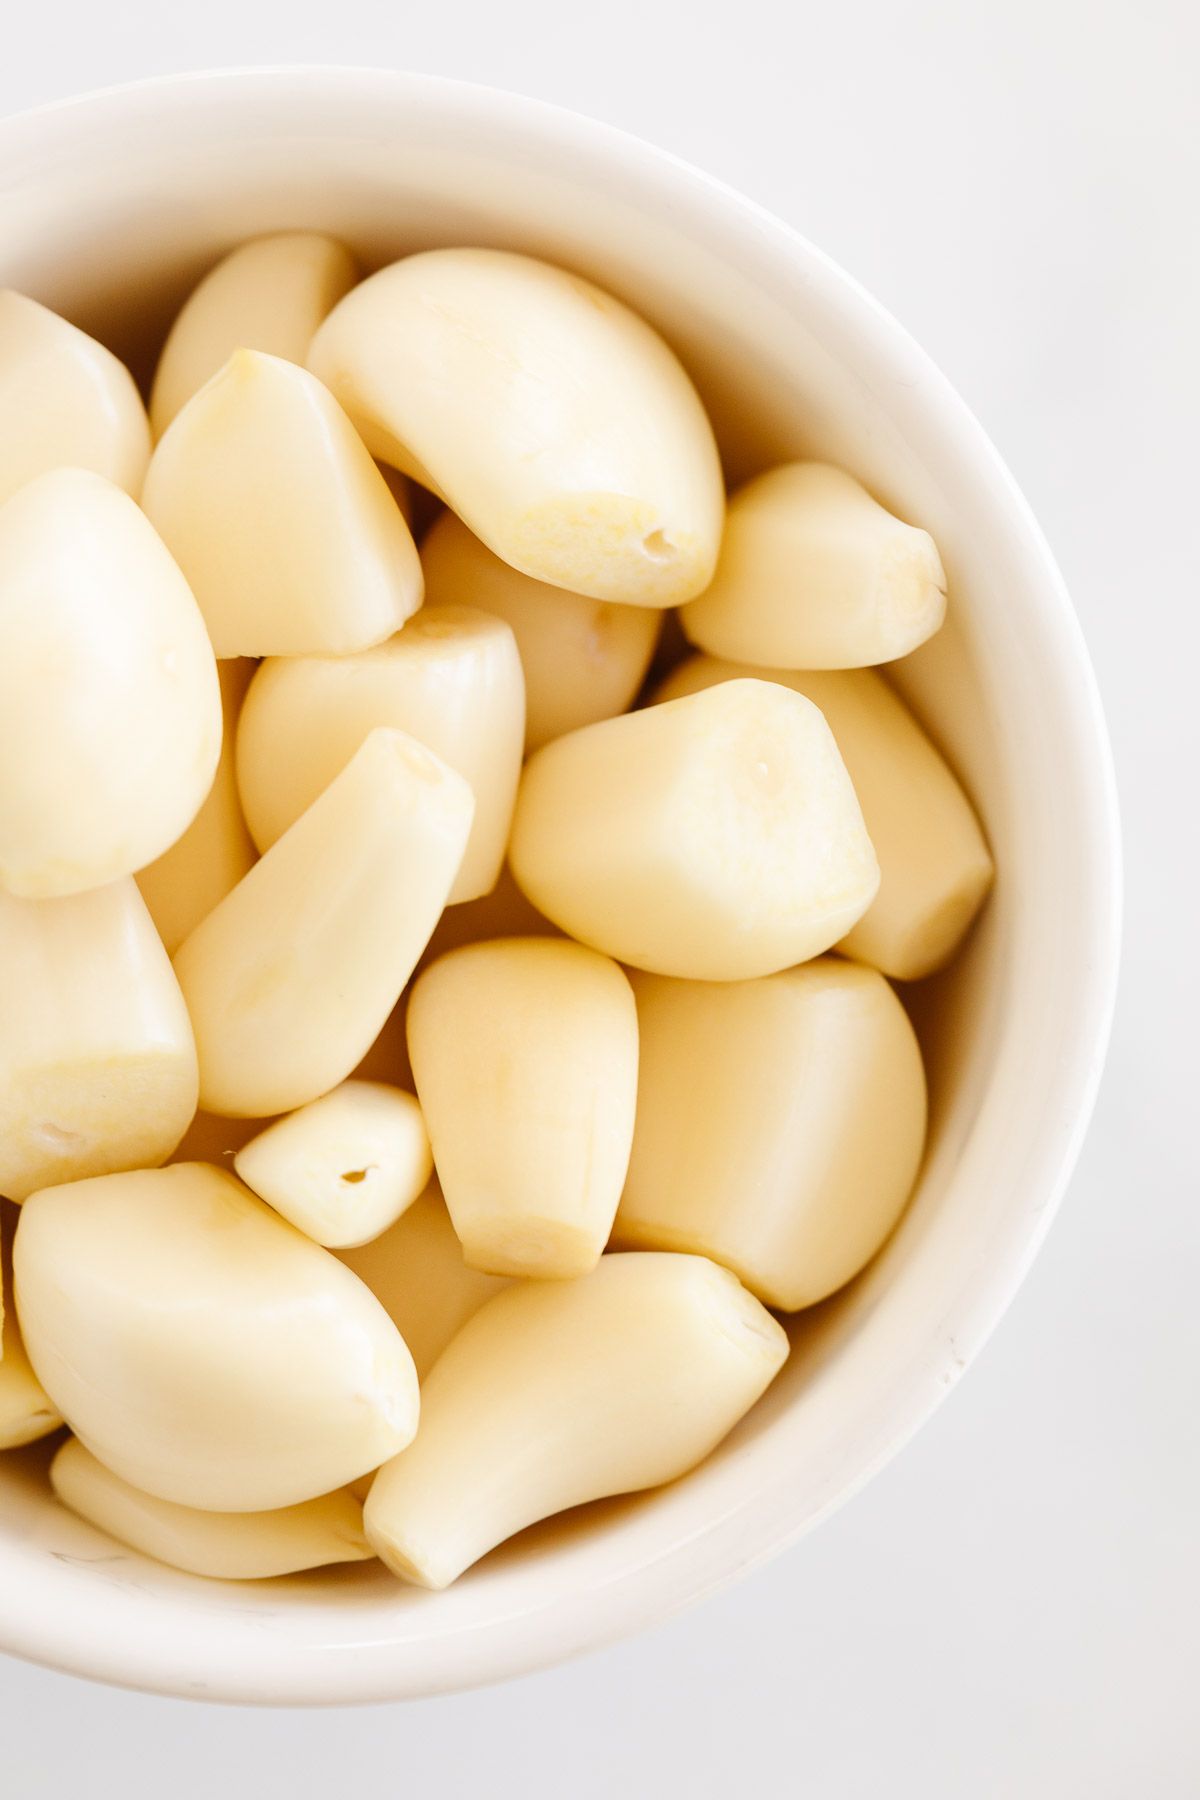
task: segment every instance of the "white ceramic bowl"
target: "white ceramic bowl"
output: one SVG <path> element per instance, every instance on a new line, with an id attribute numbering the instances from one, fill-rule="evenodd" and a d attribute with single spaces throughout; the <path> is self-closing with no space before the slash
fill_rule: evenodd
<path id="1" fill-rule="evenodd" d="M 934 1083 L 932 1146 L 917 1196 L 886 1250 L 858 1283 L 797 1323 L 793 1358 L 765 1401 L 701 1471 L 659 1493 L 589 1509 L 529 1533 L 441 1595 L 403 1588 L 376 1567 L 250 1586 L 201 1582 L 122 1551 L 48 1500 L 37 1450 L 0 1459 L 0 1647 L 81 1674 L 162 1691 L 244 1701 L 321 1703 L 421 1695 L 515 1675 L 610 1640 L 670 1613 L 793 1542 L 872 1475 L 951 1389 L 1005 1309 L 1035 1253 L 1074 1162 L 1095 1092 L 1114 994 L 1119 906 L 1118 832 L 1109 752 L 1087 655 L 1057 571 L 1028 509 L 979 427 L 927 358 L 882 310 L 805 241 L 747 201 L 658 151 L 597 124 L 517 97 L 417 75 L 341 70 L 286 70 L 175 78 L 94 96 L 0 124 L 0 280 L 62 309 L 141 366 L 193 277 L 240 237 L 279 227 L 325 227 L 377 262 L 438 242 L 506 244 L 568 264 L 626 298 L 668 333 L 708 400 L 733 478 L 780 457 L 813 452 L 849 466 L 885 501 L 935 534 L 950 577 L 950 624 L 901 670 L 901 683 L 965 776 L 985 818 L 1000 872 L 995 896 L 963 959 L 914 996 Z"/>

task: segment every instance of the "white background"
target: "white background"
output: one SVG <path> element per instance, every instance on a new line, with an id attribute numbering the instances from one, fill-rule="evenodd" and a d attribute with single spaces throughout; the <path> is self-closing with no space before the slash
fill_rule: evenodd
<path id="1" fill-rule="evenodd" d="M 1050 1243 L 981 1364 L 906 1453 L 825 1528 L 743 1585 L 643 1639 L 503 1689 L 398 1708 L 301 1714 L 213 1709 L 126 1695 L 0 1660 L 0 1792 L 9 1800 L 124 1793 L 135 1796 L 520 1795 L 522 1800 L 802 1793 L 816 1800 L 1179 1800 L 1200 1794 L 1200 1730 L 1195 1723 L 1200 1499 L 1196 1412 L 1200 1384 L 1198 851 L 1200 526 L 1199 12 L 1191 0 L 743 0 L 721 7 L 706 0 L 432 0 L 418 9 L 397 0 L 205 0 L 204 6 L 70 0 L 13 10 L 0 59 L 0 110 L 147 73 L 238 62 L 343 61 L 452 73 L 556 100 L 648 136 L 740 186 L 821 243 L 897 313 L 957 383 L 1011 463 L 1057 549 L 1097 662 L 1117 755 L 1127 840 L 1129 930 L 1116 1038 L 1092 1136 Z"/>

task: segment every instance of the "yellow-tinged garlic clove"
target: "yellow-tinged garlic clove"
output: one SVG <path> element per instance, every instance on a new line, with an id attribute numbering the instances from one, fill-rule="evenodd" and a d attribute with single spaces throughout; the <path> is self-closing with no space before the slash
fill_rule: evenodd
<path id="1" fill-rule="evenodd" d="M 493 552 L 528 576 L 596 598 L 655 607 L 672 606 L 704 590 L 715 567 L 724 507 L 721 471 L 711 427 L 686 372 L 658 334 L 621 303 L 579 277 L 535 259 L 498 250 L 459 248 L 412 255 L 372 276 L 341 301 L 314 337 L 308 363 L 348 411 L 372 452 L 438 493 Z"/>
<path id="2" fill-rule="evenodd" d="M 293 231 L 256 238 L 238 245 L 208 272 L 186 300 L 170 330 L 159 359 L 150 400 L 150 418 L 155 438 L 160 437 L 179 411 L 239 348 L 264 352 L 303 366 L 314 332 L 332 308 L 356 282 L 358 272 L 352 254 L 335 239 L 317 232 Z"/>
<path id="3" fill-rule="evenodd" d="M 15 1212 L 6 1220 L 0 1206 L 0 1451 L 18 1448 L 44 1437 L 64 1423 L 39 1383 L 29 1363 L 20 1334 L 15 1308 L 11 1303 L 11 1248 L 5 1233 L 5 1225 L 15 1224 Z"/>
<path id="4" fill-rule="evenodd" d="M 355 652 L 389 637 L 420 606 L 423 589 L 419 562 L 409 529 L 374 463 L 336 402 L 313 376 L 279 357 L 240 349 L 180 412 L 154 451 L 144 484 L 142 505 L 191 584 L 219 657 Z"/>
<path id="5" fill-rule="evenodd" d="M 595 1266 L 608 1239 L 628 1164 L 637 1087 L 637 1018 L 630 983 L 615 962 L 576 943 L 538 938 L 511 938 L 459 948 L 430 965 L 413 985 L 407 1017 L 410 1058 L 444 1196 L 468 1265 L 491 1273 L 558 1278 L 581 1275 Z"/>
<path id="6" fill-rule="evenodd" d="M 697 1252 L 724 1263 L 767 1304 L 791 1311 L 818 1301 L 847 1282 L 879 1248 L 904 1208 L 920 1164 L 926 1124 L 926 1089 L 920 1050 L 907 1016 L 887 982 L 874 970 L 828 957 L 762 980 L 717 984 L 634 977 L 642 1048 L 633 1154 L 613 1236 L 622 1245 Z"/>
<path id="7" fill-rule="evenodd" d="M 395 1574 L 427 1588 L 443 1588 L 494 1546 L 539 1519 L 590 1500 L 660 1485 L 691 1469 L 715 1448 L 765 1390 L 787 1357 L 788 1339 L 780 1326 L 728 1271 L 703 1258 L 666 1254 L 606 1255 L 590 1274 L 569 1282 L 517 1282 L 478 1310 L 444 1351 L 423 1386 L 421 1426 L 412 1445 L 377 1474 L 364 1509 L 368 1539 Z"/>
<path id="8" fill-rule="evenodd" d="M 42 1385 L 86 1447 L 119 1477 L 150 1495 L 208 1511 L 251 1512 L 293 1505 L 344 1485 L 402 1448 L 417 1429 L 418 1393 L 411 1357 L 384 1309 L 349 1270 L 271 1211 L 230 1175 L 203 1164 L 179 1164 L 44 1189 L 25 1202 L 14 1251 L 17 1306 L 29 1359 Z"/>
<path id="9" fill-rule="evenodd" d="M 425 1189 L 433 1168 L 429 1138 L 418 1102 L 410 1092 L 378 1082 L 347 1080 L 325 1095 L 272 1124 L 238 1151 L 233 1160 L 236 1174 L 279 1213 L 321 1245 L 338 1248 L 365 1243 L 389 1228 Z"/>
<path id="10" fill-rule="evenodd" d="M 573 937 L 635 967 L 691 979 L 732 980 L 766 974 L 816 955 L 844 936 L 873 900 L 880 874 L 853 788 L 828 726 L 812 703 L 774 683 L 744 679 L 581 729 L 542 748 L 525 765 L 509 851 L 514 876 L 536 907 Z"/>
<path id="11" fill-rule="evenodd" d="M 856 668 L 894 660 L 917 648 L 942 626 L 946 607 L 945 576 L 936 546 L 929 534 L 900 520 L 877 503 L 850 474 L 829 465 L 807 462 L 786 465 L 756 477 L 731 498 L 720 558 L 711 586 L 681 611 L 688 639 L 708 651 L 746 663 L 790 669 Z"/>
<path id="12" fill-rule="evenodd" d="M 179 1143 L 195 1110 L 198 1084 L 196 1050 L 186 1008 L 168 958 L 133 880 L 127 878 L 87 893 L 48 900 L 23 900 L 0 892 L 0 1193 L 18 1201 L 43 1186 L 162 1162 Z"/>
<path id="13" fill-rule="evenodd" d="M 26 898 L 73 894 L 125 876 L 160 855 L 190 824 L 212 784 L 220 753 L 221 709 L 216 666 L 199 611 L 185 581 L 153 529 L 127 494 L 97 474 L 62 468 L 34 480 L 0 509 L 0 872 L 0 886 Z"/>
<path id="14" fill-rule="evenodd" d="M 502 621 L 468 607 L 424 607 L 403 630 L 376 647 L 355 656 L 271 658 L 262 664 L 250 686 L 238 729 L 237 760 L 238 782 L 249 830 L 265 851 L 322 792 L 376 726 L 394 727 L 426 745 L 468 781 L 475 796 L 475 817 L 467 849 L 449 897 L 451 902 L 472 900 L 494 887 L 504 855 L 521 767 L 524 717 L 523 674 L 513 634 Z"/>
<path id="15" fill-rule="evenodd" d="M 0 290 L 0 417 L 5 422 L 0 448 L 0 504 L 33 479 L 51 470 L 66 467 L 85 469 L 105 477 L 134 497 L 139 494 L 150 452 L 150 430 L 143 405 L 130 372 L 108 349 L 51 310 L 12 290 Z"/>
<path id="16" fill-rule="evenodd" d="M 193 1021 L 200 1066 L 200 1103 L 206 1111 L 261 1118 L 300 1107 L 346 1079 L 379 1034 L 428 940 L 459 868 L 475 805 L 466 782 L 430 751 L 400 731 L 374 729 L 338 776 L 182 944 L 174 964 Z"/>

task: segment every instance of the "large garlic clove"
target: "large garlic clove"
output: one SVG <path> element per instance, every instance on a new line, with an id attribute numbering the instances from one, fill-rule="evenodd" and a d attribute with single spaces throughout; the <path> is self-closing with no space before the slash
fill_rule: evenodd
<path id="1" fill-rule="evenodd" d="M 65 895 L 96 887 L 130 873 L 160 855 L 187 828 L 211 786 L 221 750 L 221 709 L 216 666 L 199 611 L 180 572 L 132 499 L 100 475 L 65 468 L 39 477 L 0 509 L 0 862 L 0 887 L 29 898 Z"/>
<path id="2" fill-rule="evenodd" d="M 325 1095 L 271 1125 L 236 1153 L 233 1168 L 246 1185 L 316 1242 L 331 1248 L 366 1243 L 390 1227 L 425 1188 L 433 1168 L 429 1138 L 418 1102 L 412 1094 L 382 1083 L 349 1079 Z"/>
<path id="3" fill-rule="evenodd" d="M 505 623 L 472 608 L 425 606 L 409 624 L 385 643 L 355 656 L 271 658 L 261 666 L 249 688 L 238 731 L 237 758 L 238 781 L 249 829 L 260 849 L 268 849 L 343 768 L 372 728 L 385 725 L 409 733 L 464 777 L 475 795 L 475 818 L 467 849 L 449 897 L 452 903 L 476 898 L 493 888 L 502 865 L 521 767 L 524 717 L 523 675 L 514 637 Z"/>
<path id="4" fill-rule="evenodd" d="M 134 381 L 125 366 L 101 344 L 47 308 L 13 290 L 0 290 L 0 416 L 4 423 L 0 446 L 0 505 L 26 483 L 55 468 L 74 467 L 100 474 L 136 498 L 140 490 L 151 448 L 148 420 Z"/>
<path id="5" fill-rule="evenodd" d="M 699 1252 L 727 1265 L 766 1303 L 790 1311 L 817 1302 L 849 1280 L 877 1250 L 903 1210 L 920 1165 L 926 1124 L 926 1089 L 920 1050 L 904 1010 L 882 975 L 858 965 L 829 957 L 757 981 L 715 984 L 635 976 L 642 1050 L 634 1147 L 613 1237 L 622 1245 Z"/>
<path id="6" fill-rule="evenodd" d="M 58 1499 L 83 1519 L 138 1552 L 192 1574 L 229 1580 L 265 1579 L 330 1565 L 368 1560 L 375 1556 L 362 1531 L 362 1506 L 346 1488 L 284 1508 L 253 1512 L 212 1512 L 181 1505 L 146 1494 L 111 1472 L 74 1437 L 59 1449 L 50 1467 L 50 1482 Z"/>
<path id="7" fill-rule="evenodd" d="M 848 473 L 824 463 L 794 463 L 767 472 L 748 483 L 731 499 L 719 563 L 710 588 L 681 612 L 687 638 L 707 651 L 743 662 L 787 669 L 840 669 L 879 664 L 907 655 L 942 627 L 946 604 L 944 571 L 933 538 L 885 510 Z"/>
<path id="8" fill-rule="evenodd" d="M 445 511 L 420 545 L 427 604 L 469 604 L 506 621 L 515 636 L 524 674 L 526 701 L 525 744 L 527 752 L 578 727 L 624 712 L 632 704 L 649 667 L 663 617 L 660 610 L 605 602 L 540 583 L 500 560 L 451 512 Z"/>
<path id="9" fill-rule="evenodd" d="M 727 680 L 748 677 L 775 681 L 804 695 L 820 708 L 834 736 L 853 784 L 881 868 L 880 888 L 869 908 L 836 947 L 896 979 L 917 980 L 943 967 L 953 956 L 988 893 L 993 877 L 993 862 L 971 804 L 950 769 L 901 700 L 878 674 L 868 670 L 795 673 L 743 666 L 698 654 L 674 671 L 653 696 L 660 701 L 676 699 Z"/>
<path id="10" fill-rule="evenodd" d="M 335 401 L 311 374 L 277 357 L 240 349 L 182 410 L 153 453 L 141 503 L 192 585 L 218 657 L 354 652 L 381 641 L 399 628 L 422 602 L 422 576 L 412 537 L 376 466 Z"/>
<path id="11" fill-rule="evenodd" d="M 700 1257 L 638 1253 L 604 1257 L 592 1273 L 571 1282 L 519 1282 L 485 1304 L 454 1338 L 424 1383 L 420 1429 L 412 1445 L 377 1474 L 364 1511 L 368 1538 L 394 1573 L 425 1587 L 442 1589 L 495 1545 L 539 1519 L 590 1500 L 660 1485 L 690 1470 L 720 1442 L 764 1391 L 787 1357 L 788 1341 L 780 1326 L 729 1272 Z"/>
<path id="12" fill-rule="evenodd" d="M 412 255 L 369 278 L 338 304 L 314 338 L 308 362 L 348 411 L 372 452 L 436 491 L 499 557 L 536 579 L 604 600 L 666 608 L 699 593 L 712 579 L 725 503 L 715 440 L 699 398 L 675 355 L 649 326 L 618 301 L 575 275 L 527 257 L 490 249 L 448 249 Z"/>
<path id="13" fill-rule="evenodd" d="M 47 1435 L 61 1426 L 63 1422 L 39 1383 L 29 1363 L 20 1334 L 15 1308 L 11 1303 L 11 1253 L 4 1231 L 6 1223 L 15 1223 L 15 1213 L 10 1222 L 3 1218 L 4 1209 L 0 1206 L 0 1451 L 22 1447 Z"/>
<path id="14" fill-rule="evenodd" d="M 133 881 L 127 878 L 87 893 L 48 900 L 23 900 L 0 892 L 0 1193 L 20 1201 L 38 1187 L 163 1161 L 177 1145 L 195 1112 L 198 1085 L 196 1052 L 186 1008 L 168 958 Z"/>
<path id="15" fill-rule="evenodd" d="M 339 241 L 318 232 L 292 231 L 252 239 L 237 246 L 203 277 L 177 315 L 160 355 L 150 400 L 150 418 L 155 438 L 161 437 L 179 411 L 239 348 L 265 352 L 303 366 L 315 329 L 358 278 L 352 254 Z"/>
<path id="16" fill-rule="evenodd" d="M 29 1360 L 47 1392 L 84 1444 L 120 1478 L 156 1497 L 208 1510 L 239 1512 L 290 1506 L 344 1485 L 405 1446 L 416 1429 L 419 1393 L 410 1355 L 384 1309 L 349 1270 L 267 1208 L 230 1175 L 203 1164 L 181 1164 L 44 1189 L 26 1201 L 15 1243 L 15 1295 Z"/>
<path id="17" fill-rule="evenodd" d="M 509 853 L 514 875 L 535 906 L 570 935 L 632 966 L 692 979 L 731 980 L 766 974 L 813 956 L 840 939 L 866 910 L 878 886 L 878 867 L 849 778 L 826 722 L 813 704 L 774 683 L 743 680 L 594 725 L 548 744 L 529 760 L 522 779 Z"/>
<path id="18" fill-rule="evenodd" d="M 236 780 L 235 747 L 237 717 L 249 680 L 257 666 L 251 658 L 222 660 L 218 665 L 223 711 L 222 749 L 213 785 L 191 824 L 170 848 L 137 874 L 137 883 L 168 953 L 173 953 L 188 934 L 241 879 L 258 857 L 243 817 Z"/>
<path id="19" fill-rule="evenodd" d="M 507 1285 L 506 1280 L 468 1267 L 436 1179 L 391 1228 L 369 1243 L 338 1252 L 340 1258 L 363 1280 L 383 1305 L 404 1338 L 422 1382 L 451 1339 L 482 1304 Z"/>
<path id="20" fill-rule="evenodd" d="M 630 982 L 614 962 L 576 943 L 519 937 L 478 944 L 452 952 L 429 966 L 413 985 L 406 1019 L 410 1058 L 443 1192 L 468 1265 L 496 1274 L 559 1277 L 579 1276 L 596 1265 L 611 1229 L 628 1162 L 637 1088 L 637 1018 Z"/>
<path id="21" fill-rule="evenodd" d="M 338 776 L 184 942 L 174 961 L 194 1027 L 200 1066 L 200 1103 L 207 1111 L 260 1118 L 292 1110 L 326 1092 L 349 1075 L 380 1032 L 433 930 L 460 864 L 472 821 L 473 800 L 466 782 L 429 750 L 397 730 L 374 729 Z"/>

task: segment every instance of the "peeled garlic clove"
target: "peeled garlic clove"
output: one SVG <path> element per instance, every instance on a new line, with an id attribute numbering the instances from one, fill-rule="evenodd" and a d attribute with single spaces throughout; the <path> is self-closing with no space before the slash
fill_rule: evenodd
<path id="1" fill-rule="evenodd" d="M 662 611 L 600 601 L 541 583 L 503 563 L 448 510 L 436 522 L 420 547 L 428 604 L 465 603 L 506 621 L 515 637 L 524 674 L 526 701 L 525 747 L 528 752 L 567 732 L 625 711 L 633 702 L 648 669 L 662 621 Z"/>
<path id="2" fill-rule="evenodd" d="M 614 1234 L 621 1245 L 698 1252 L 726 1265 L 767 1304 L 791 1311 L 822 1299 L 850 1280 L 877 1250 L 903 1210 L 920 1165 L 926 1124 L 926 1089 L 920 1049 L 904 1010 L 886 981 L 871 969 L 827 957 L 756 982 L 709 984 L 636 976 L 641 1059 L 634 1147 Z"/>
<path id="3" fill-rule="evenodd" d="M 412 537 L 378 470 L 336 402 L 307 371 L 260 351 L 238 350 L 213 379 L 185 405 L 154 451 L 143 488 L 142 505 L 191 584 L 219 657 L 355 652 L 382 640 L 398 629 L 422 602 L 422 576 Z"/>
<path id="4" fill-rule="evenodd" d="M 339 1252 L 339 1258 L 363 1280 L 383 1305 L 407 1343 L 421 1382 L 452 1338 L 481 1305 L 508 1284 L 504 1279 L 468 1267 L 436 1180 L 388 1230 L 369 1243 Z"/>
<path id="5" fill-rule="evenodd" d="M 243 1147 L 234 1157 L 235 1172 L 252 1190 L 316 1242 L 331 1248 L 365 1243 L 390 1227 L 425 1188 L 433 1168 L 428 1135 L 417 1100 L 402 1089 L 375 1082 L 350 1080 L 273 1124 Z"/>
<path id="6" fill-rule="evenodd" d="M 160 437 L 183 406 L 241 348 L 264 352 L 303 366 L 316 328 L 357 279 L 357 267 L 349 251 L 338 241 L 321 233 L 297 231 L 259 237 L 239 245 L 212 268 L 194 289 L 176 317 L 160 355 L 150 401 L 150 418 L 155 438 Z"/>
<path id="7" fill-rule="evenodd" d="M 58 1451 L 50 1467 L 50 1482 L 58 1499 L 77 1515 L 127 1546 L 168 1565 L 196 1575 L 231 1580 L 266 1579 L 339 1563 L 369 1560 L 374 1554 L 362 1530 L 362 1505 L 345 1489 L 288 1507 L 248 1513 L 202 1511 L 151 1496 L 122 1480 L 94 1457 L 77 1438 L 71 1438 Z"/>
<path id="8" fill-rule="evenodd" d="M 179 570 L 132 499 L 100 476 L 72 468 L 41 476 L 0 508 L 0 810 L 0 886 L 27 898 L 65 895 L 96 887 L 130 873 L 159 855 L 187 828 L 212 783 L 220 752 L 221 712 L 216 667 L 200 614 Z"/>
<path id="9" fill-rule="evenodd" d="M 218 664 L 223 714 L 222 747 L 214 783 L 195 817 L 179 839 L 155 861 L 138 872 L 136 881 L 168 953 L 173 953 L 188 934 L 238 882 L 258 858 L 242 814 L 236 779 L 235 740 L 238 711 L 256 665 L 252 659 L 224 660 Z"/>
<path id="10" fill-rule="evenodd" d="M 848 473 L 823 463 L 794 463 L 767 472 L 748 483 L 731 499 L 719 563 L 710 588 L 682 611 L 687 638 L 709 652 L 747 663 L 790 669 L 832 669 L 861 667 L 901 658 L 932 636 L 943 624 L 946 603 L 944 571 L 933 538 L 883 509 Z"/>
<path id="11" fill-rule="evenodd" d="M 583 729 L 546 746 L 528 761 L 522 781 L 509 853 L 514 875 L 535 906 L 570 935 L 632 966 L 698 980 L 733 980 L 765 974 L 814 956 L 842 937 L 867 908 L 878 886 L 878 867 L 849 778 L 826 722 L 811 703 L 776 684 L 744 679 Z"/>
<path id="12" fill-rule="evenodd" d="M 880 866 L 880 889 L 867 911 L 836 947 L 902 981 L 920 979 L 945 965 L 954 954 L 992 885 L 993 863 L 972 806 L 952 772 L 904 704 L 880 676 L 868 670 L 795 673 L 743 666 L 698 654 L 673 672 L 655 694 L 655 700 L 672 700 L 731 679 L 750 677 L 775 681 L 802 694 L 819 707 L 833 733 L 856 792 Z"/>
<path id="13" fill-rule="evenodd" d="M 0 505 L 24 485 L 52 469 L 70 467 L 94 471 L 136 497 L 140 490 L 150 452 L 150 430 L 143 405 L 129 370 L 101 344 L 47 308 L 17 292 L 0 289 L 0 417 L 5 423 L 0 445 Z"/>
<path id="14" fill-rule="evenodd" d="M 20 1201 L 38 1187 L 163 1161 L 179 1143 L 195 1110 L 198 1084 L 196 1052 L 186 1008 L 168 958 L 132 879 L 126 879 L 87 893 L 48 900 L 24 900 L 0 893 L 0 1193 Z"/>
<path id="15" fill-rule="evenodd" d="M 729 1272 L 699 1257 L 636 1253 L 604 1257 L 591 1273 L 571 1282 L 519 1282 L 491 1300 L 469 1320 L 436 1363 L 423 1388 L 421 1427 L 412 1445 L 377 1474 L 364 1511 L 368 1539 L 395 1574 L 427 1588 L 444 1588 L 487 1551 L 531 1523 L 583 1502 L 660 1485 L 691 1469 L 714 1449 L 765 1390 L 787 1357 L 788 1339 L 780 1326 Z"/>
<path id="16" fill-rule="evenodd" d="M 375 727 L 387 726 L 406 732 L 433 751 L 469 783 L 475 798 L 475 818 L 464 859 L 450 894 L 450 903 L 474 899 L 494 887 L 503 859 L 521 767 L 524 717 L 523 675 L 513 635 L 504 623 L 468 607 L 424 607 L 408 625 L 385 643 L 354 656 L 270 658 L 260 668 L 249 689 L 239 726 L 237 752 L 238 781 L 248 826 L 260 849 L 266 850 L 321 793 Z"/>
<path id="17" fill-rule="evenodd" d="M 0 1263 L 0 1451 L 24 1446 L 59 1428 L 64 1423 L 35 1377 L 25 1353 L 14 1307 L 5 1300 L 11 1297 L 11 1261 L 7 1241 L 0 1244 Z M 0 1237 L 5 1221 L 0 1217 Z"/>
<path id="18" fill-rule="evenodd" d="M 402 1448 L 417 1429 L 418 1389 L 410 1355 L 383 1308 L 349 1270 L 267 1208 L 230 1175 L 202 1164 L 178 1164 L 44 1189 L 25 1202 L 14 1254 L 17 1304 L 29 1359 L 47 1392 L 88 1449 L 120 1478 L 147 1493 L 185 1506 L 225 1512 L 254 1512 L 295 1504 L 342 1486 Z"/>
<path id="19" fill-rule="evenodd" d="M 259 1118 L 293 1110 L 345 1080 L 381 1030 L 432 932 L 460 864 L 470 829 L 474 803 L 466 782 L 438 758 L 401 731 L 374 729 L 338 776 L 184 942 L 174 962 L 195 1031 L 200 1069 L 200 1103 L 207 1111 Z"/>
<path id="20" fill-rule="evenodd" d="M 464 947 L 431 964 L 413 985 L 407 1016 L 409 1053 L 443 1192 L 468 1265 L 496 1274 L 554 1277 L 580 1276 L 595 1266 L 607 1241 L 628 1164 L 637 1087 L 637 1019 L 630 983 L 614 962 L 576 943 L 519 937 Z"/>
<path id="21" fill-rule="evenodd" d="M 715 441 L 699 398 L 677 358 L 647 324 L 612 297 L 573 274 L 527 257 L 490 249 L 448 249 L 410 256 L 364 281 L 335 308 L 314 338 L 308 364 L 346 408 L 372 452 L 436 491 L 497 556 L 538 580 L 604 600 L 666 608 L 699 593 L 712 578 L 725 501 Z"/>

